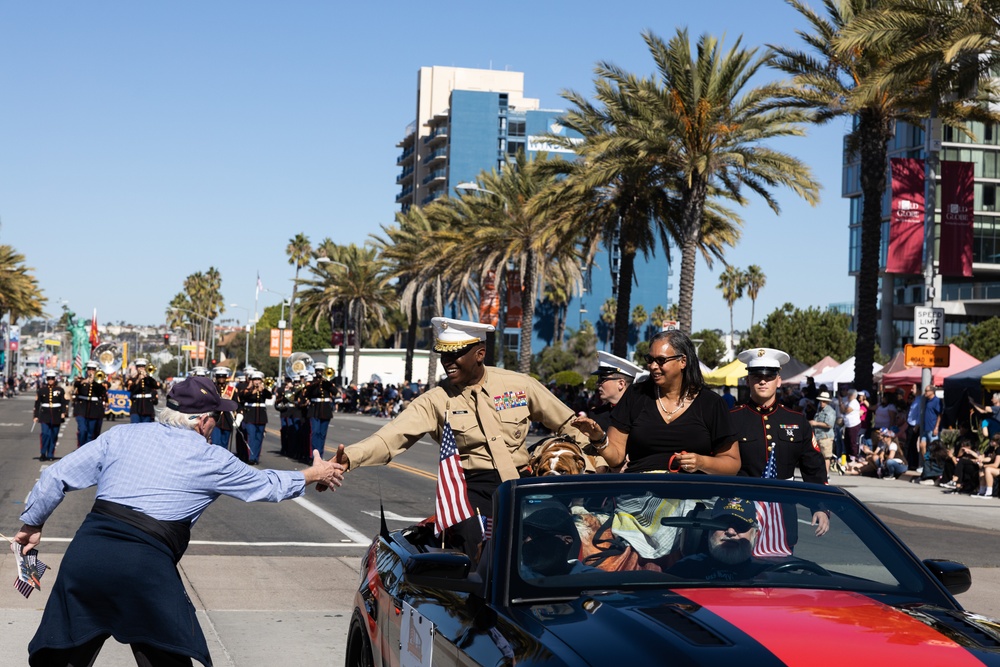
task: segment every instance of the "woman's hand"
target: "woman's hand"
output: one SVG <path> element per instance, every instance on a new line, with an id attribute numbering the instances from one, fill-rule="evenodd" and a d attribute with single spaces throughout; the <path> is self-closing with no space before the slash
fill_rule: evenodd
<path id="1" fill-rule="evenodd" d="M 606 434 L 604 430 L 592 419 L 586 416 L 580 415 L 573 420 L 570 424 L 579 430 L 588 437 L 592 444 L 599 444 L 605 440 Z"/>

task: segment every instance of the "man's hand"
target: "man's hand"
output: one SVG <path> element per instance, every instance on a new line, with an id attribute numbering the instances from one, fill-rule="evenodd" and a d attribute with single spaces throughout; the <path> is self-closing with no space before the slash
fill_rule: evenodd
<path id="1" fill-rule="evenodd" d="M 23 545 L 22 551 L 22 555 L 26 555 L 29 550 L 37 547 L 40 542 L 41 536 L 41 527 L 24 524 L 13 539 L 14 542 Z"/>
<path id="2" fill-rule="evenodd" d="M 827 533 L 829 529 L 829 518 L 826 512 L 821 510 L 814 513 L 812 519 L 812 525 L 816 526 L 815 535 L 819 537 Z"/>
<path id="3" fill-rule="evenodd" d="M 304 471 L 307 484 L 317 482 L 317 490 L 323 491 L 332 486 L 337 487 L 342 485 L 345 467 L 337 461 L 343 456 L 343 445 L 339 445 L 337 456 L 329 461 L 324 461 L 318 450 L 313 450 L 313 465 Z"/>

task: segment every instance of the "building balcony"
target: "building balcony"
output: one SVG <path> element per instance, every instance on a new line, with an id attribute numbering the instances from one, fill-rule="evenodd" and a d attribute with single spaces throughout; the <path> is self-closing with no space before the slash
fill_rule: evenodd
<path id="1" fill-rule="evenodd" d="M 992 281 L 990 282 L 981 282 L 950 284 L 944 284 L 941 289 L 941 301 L 1000 301 L 1000 281 Z"/>
<path id="2" fill-rule="evenodd" d="M 397 176 L 396 182 L 399 186 L 411 180 L 413 176 L 414 172 L 414 168 L 411 166 L 404 169 L 402 173 Z"/>
<path id="3" fill-rule="evenodd" d="M 446 142 L 448 135 L 448 125 L 442 125 L 432 129 L 432 131 L 428 135 L 424 137 L 424 144 L 428 146 Z"/>
<path id="4" fill-rule="evenodd" d="M 447 170 L 443 168 L 442 169 L 438 169 L 431 172 L 422 180 L 422 185 L 427 185 L 433 182 L 442 182 L 446 179 L 447 175 Z"/>
<path id="5" fill-rule="evenodd" d="M 396 203 L 404 204 L 409 203 L 412 197 L 414 190 L 413 186 L 410 185 L 403 188 L 399 194 L 395 198 Z"/>
<path id="6" fill-rule="evenodd" d="M 425 156 L 422 162 L 423 165 L 429 165 L 436 162 L 444 161 L 447 159 L 448 151 L 447 147 L 442 147 L 437 149 Z"/>
<path id="7" fill-rule="evenodd" d="M 413 146 L 410 146 L 401 153 L 397 158 L 397 166 L 403 166 L 408 163 L 412 163 L 415 159 L 415 150 Z"/>

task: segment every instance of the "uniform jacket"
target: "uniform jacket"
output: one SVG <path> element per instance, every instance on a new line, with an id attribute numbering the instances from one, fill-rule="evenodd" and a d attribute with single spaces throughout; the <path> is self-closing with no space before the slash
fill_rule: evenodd
<path id="1" fill-rule="evenodd" d="M 78 378 L 74 383 L 74 416 L 90 419 L 103 419 L 106 410 L 107 400 L 107 390 L 106 386 L 95 381 L 87 382 Z"/>
<path id="2" fill-rule="evenodd" d="M 588 438 L 568 423 L 574 419 L 574 412 L 531 376 L 488 366 L 480 385 L 458 389 L 448 381 L 417 397 L 394 419 L 376 433 L 345 449 L 352 468 L 385 464 L 427 434 L 440 443 L 446 415 L 455 437 L 463 468 L 469 470 L 496 470 L 504 480 L 517 478 L 519 469 L 527 465 L 529 458 L 525 443 L 532 421 L 540 422 L 554 432 L 568 435 L 583 447 L 589 442 Z"/>
<path id="3" fill-rule="evenodd" d="M 239 400 L 241 411 L 244 416 L 244 422 L 251 424 L 267 424 L 267 412 L 265 401 L 272 397 L 272 392 L 265 388 L 258 390 L 247 389 L 239 393 Z"/>
<path id="4" fill-rule="evenodd" d="M 775 447 L 776 457 L 776 475 L 778 479 L 790 479 L 794 476 L 796 466 L 801 470 L 803 481 L 822 484 L 827 482 L 824 459 L 805 415 L 774 402 L 771 406 L 763 408 L 750 401 L 735 408 L 731 413 L 733 424 L 736 429 L 741 459 L 741 468 L 738 474 L 744 476 L 763 477 L 771 447 Z"/>
<path id="5" fill-rule="evenodd" d="M 33 413 L 33 417 L 41 423 L 53 425 L 60 425 L 68 411 L 68 404 L 64 390 L 61 386 L 57 385 L 52 387 L 44 386 L 37 390 Z"/>
<path id="6" fill-rule="evenodd" d="M 336 394 L 336 389 L 331 381 L 320 379 L 310 383 L 304 388 L 303 393 L 308 400 L 307 417 L 311 419 L 329 420 L 333 418 L 334 406 L 334 401 Z"/>
<path id="7" fill-rule="evenodd" d="M 131 400 L 130 414 L 136 414 L 142 416 L 153 416 L 155 412 L 154 407 L 158 401 L 158 397 L 157 393 L 160 387 L 159 382 L 150 376 L 134 379 L 128 386 Z"/>

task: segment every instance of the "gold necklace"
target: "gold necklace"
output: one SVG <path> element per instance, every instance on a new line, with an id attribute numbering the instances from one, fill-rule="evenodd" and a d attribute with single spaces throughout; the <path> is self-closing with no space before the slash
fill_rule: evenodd
<path id="1" fill-rule="evenodd" d="M 673 411 L 668 412 L 662 402 L 662 397 L 657 388 L 657 403 L 660 409 L 664 414 L 665 421 L 670 422 L 673 416 L 685 406 L 685 402 L 683 396 L 680 397 L 677 402 L 676 407 Z"/>

